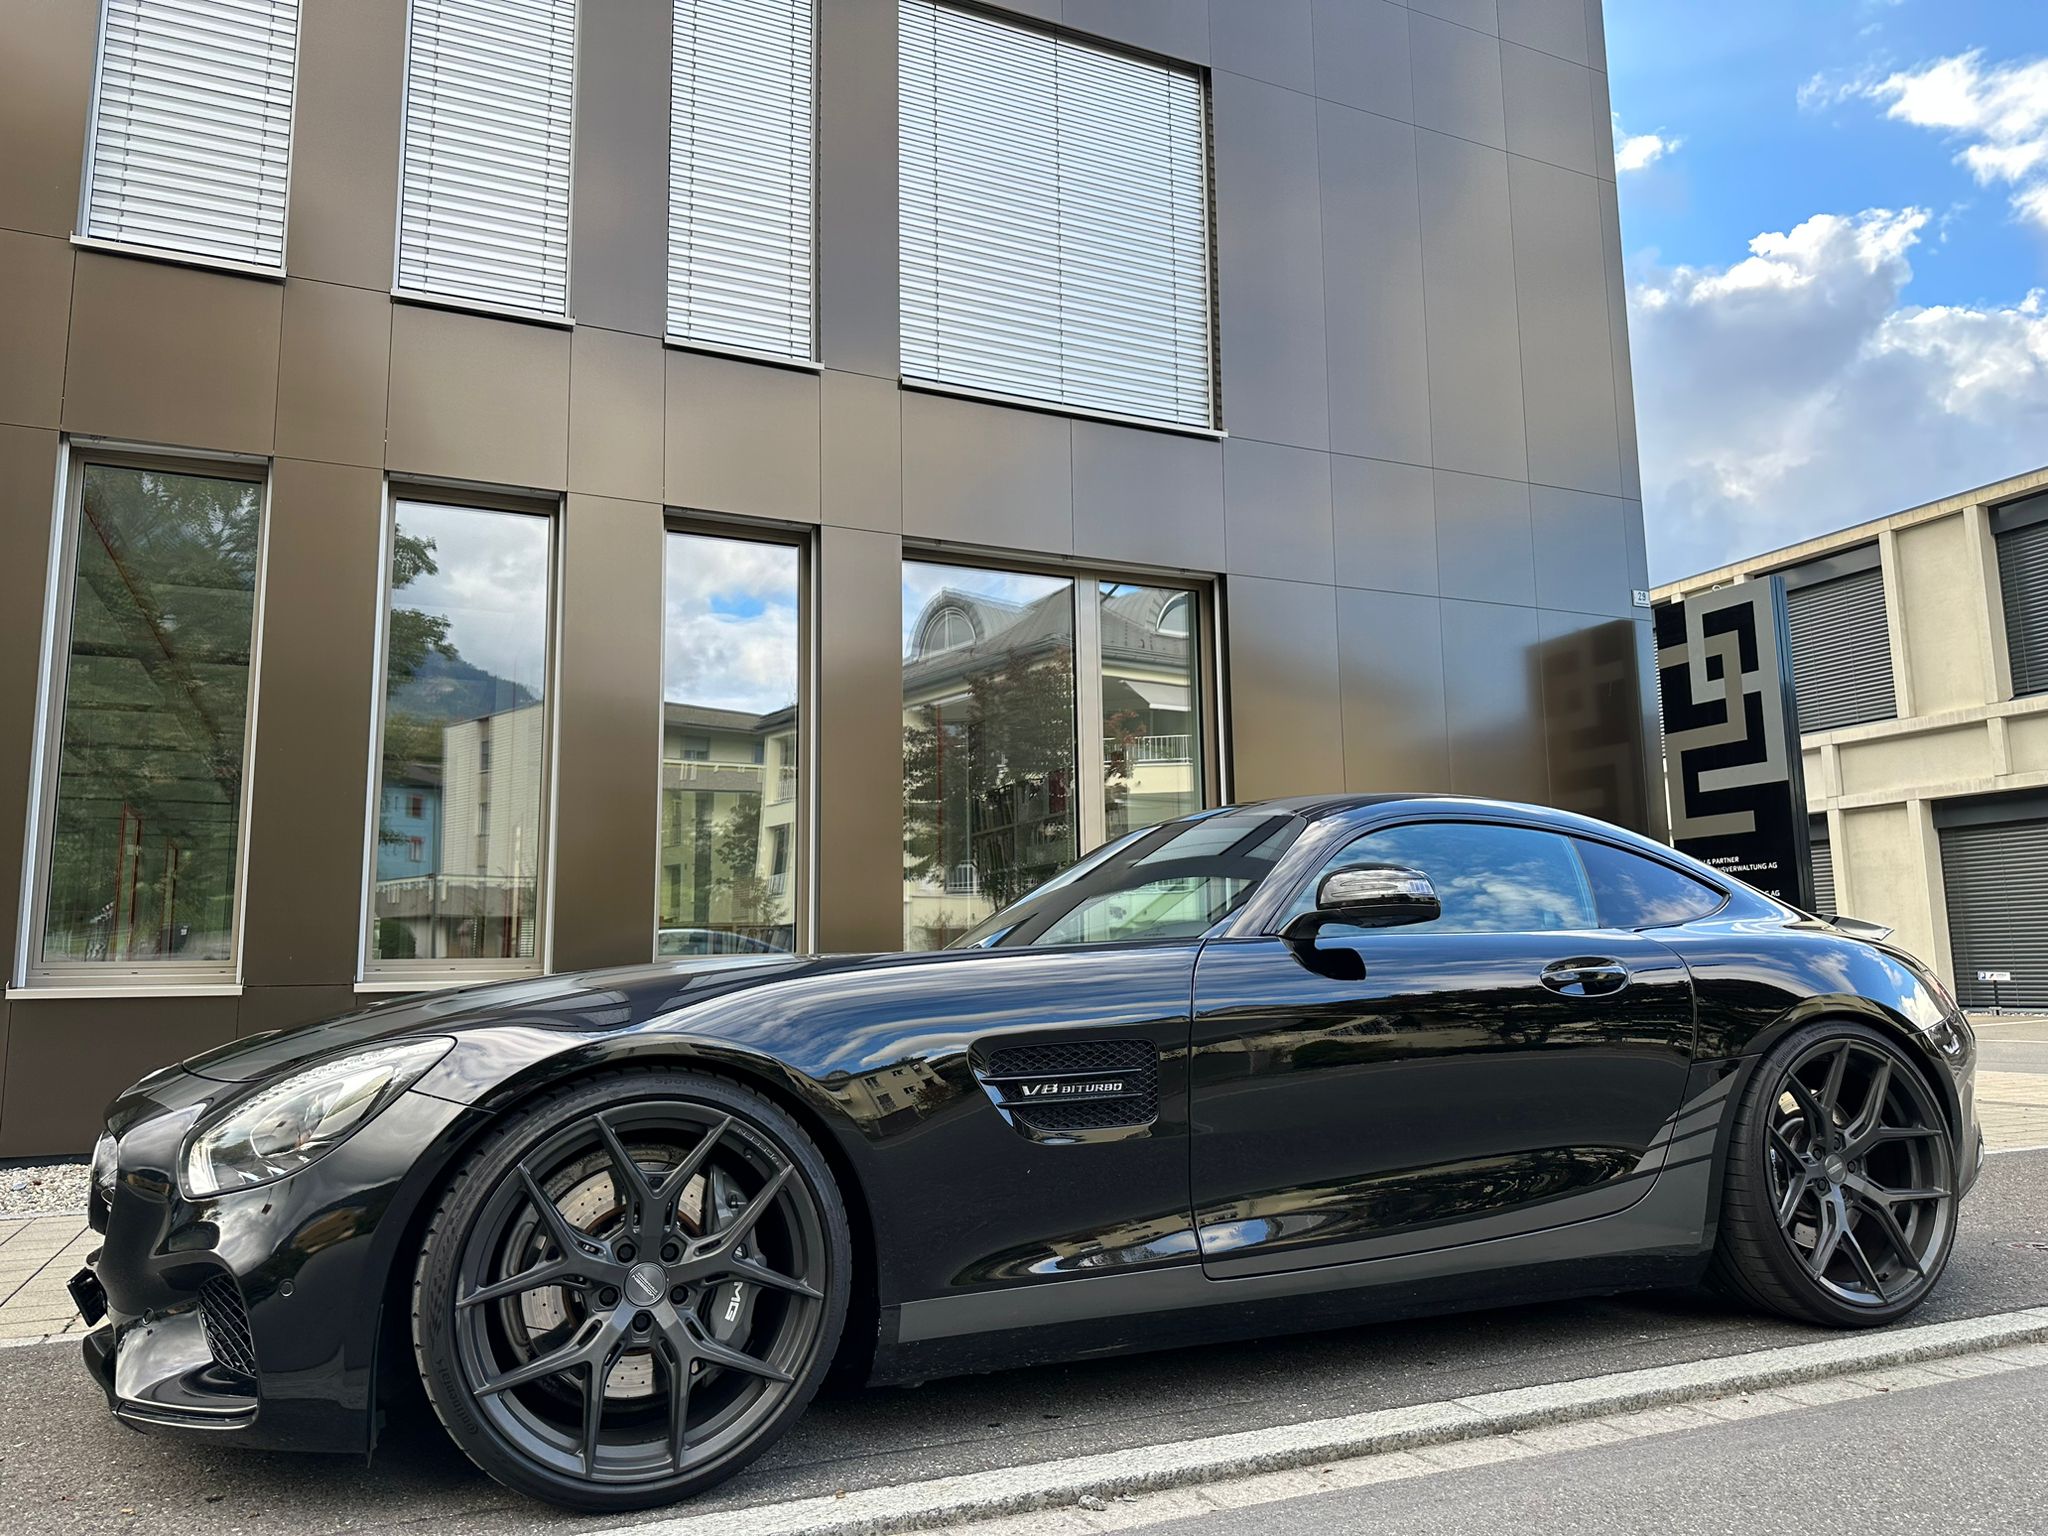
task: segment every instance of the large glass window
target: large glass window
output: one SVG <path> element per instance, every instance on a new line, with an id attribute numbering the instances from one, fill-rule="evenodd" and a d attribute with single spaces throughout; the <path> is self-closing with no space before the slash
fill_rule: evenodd
<path id="1" fill-rule="evenodd" d="M 229 978 L 235 968 L 235 927 L 263 488 L 253 479 L 88 462 L 77 469 L 76 500 L 68 522 L 69 602 L 58 658 L 63 680 L 51 736 L 53 774 L 42 838 L 40 927 L 30 951 L 33 970 L 46 979 L 101 977 L 127 968 L 156 975 L 196 972 Z"/>
<path id="2" fill-rule="evenodd" d="M 282 266 L 299 0 L 212 0 L 209 4 L 167 3 L 163 0 L 106 0 L 80 228 L 90 238 L 269 268 Z"/>
<path id="3" fill-rule="evenodd" d="M 658 955 L 694 955 L 796 949 L 803 869 L 798 848 L 804 819 L 798 714 L 800 551 L 793 546 L 672 531 L 666 544 L 661 795 L 656 903 Z"/>
<path id="4" fill-rule="evenodd" d="M 1205 780 L 1191 593 L 1178 589 L 909 562 L 903 580 L 905 945 L 914 949 L 943 947 L 1066 868 L 1086 848 L 1202 806 Z M 1085 719 L 1097 766 L 1083 772 L 1077 745 Z"/>
<path id="5" fill-rule="evenodd" d="M 411 0 L 401 174 L 396 287 L 403 292 L 560 316 L 567 308 L 576 0 Z"/>
<path id="6" fill-rule="evenodd" d="M 380 774 L 368 969 L 439 963 L 461 970 L 503 974 L 538 969 L 542 957 L 540 895 L 546 857 L 551 518 L 532 512 L 399 499 L 393 513 Z"/>
<path id="7" fill-rule="evenodd" d="M 1207 428 L 1214 420 L 1210 333 L 1207 122 L 1199 74 L 938 0 L 899 0 L 901 325 L 903 371 L 906 376 L 1114 414 Z"/>
<path id="8" fill-rule="evenodd" d="M 1110 837 L 1190 813 L 1203 805 L 1203 756 L 1198 708 L 1199 675 L 1194 593 L 1184 590 L 1103 581 L 1097 585 L 1100 644 L 1106 832 Z"/>

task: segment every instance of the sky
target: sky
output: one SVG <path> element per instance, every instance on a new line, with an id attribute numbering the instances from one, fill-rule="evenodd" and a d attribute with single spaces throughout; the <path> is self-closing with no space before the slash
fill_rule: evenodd
<path id="1" fill-rule="evenodd" d="M 1606 22 L 1651 578 L 1659 583 L 2048 464 L 2048 0 L 1606 0 Z"/>

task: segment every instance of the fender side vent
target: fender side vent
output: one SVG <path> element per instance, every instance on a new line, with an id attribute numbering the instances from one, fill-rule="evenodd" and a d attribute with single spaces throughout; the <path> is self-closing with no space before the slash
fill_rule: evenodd
<path id="1" fill-rule="evenodd" d="M 1158 1053 L 1152 1042 L 1140 1040 L 1106 1040 L 1006 1047 L 992 1052 L 977 1073 L 996 1105 L 1023 1131 L 1058 1137 L 1149 1126 L 1158 1115 Z"/>

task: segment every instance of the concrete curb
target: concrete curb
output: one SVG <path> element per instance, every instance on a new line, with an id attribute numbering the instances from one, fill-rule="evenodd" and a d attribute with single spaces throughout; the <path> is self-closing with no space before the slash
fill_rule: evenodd
<path id="1" fill-rule="evenodd" d="M 1340 1417 L 822 1497 L 687 1515 L 618 1528 L 601 1536 L 870 1536 L 1075 1504 L 1084 1496 L 1153 1491 L 1392 1451 L 1472 1440 L 1624 1412 L 1750 1392 L 1873 1369 L 2048 1340 L 2048 1306 L 1880 1333 L 1840 1336 L 1819 1342 Z"/>

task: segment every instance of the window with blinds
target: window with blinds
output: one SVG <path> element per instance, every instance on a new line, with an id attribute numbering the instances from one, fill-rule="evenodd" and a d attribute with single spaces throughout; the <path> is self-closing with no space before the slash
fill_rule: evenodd
<path id="1" fill-rule="evenodd" d="M 813 357 L 813 257 L 814 27 L 811 0 L 675 0 L 673 18 L 667 331 L 674 340 L 807 360 Z"/>
<path id="2" fill-rule="evenodd" d="M 399 292 L 553 315 L 567 310 L 575 0 L 411 0 L 396 285 Z"/>
<path id="3" fill-rule="evenodd" d="M 2048 520 L 1998 530 L 1995 536 L 2014 695 L 2023 696 L 2048 692 Z"/>
<path id="4" fill-rule="evenodd" d="M 282 268 L 299 0 L 106 0 L 81 225 L 84 236 L 193 256 Z"/>
<path id="5" fill-rule="evenodd" d="M 1896 717 L 1896 710 L 1882 569 L 1874 567 L 1810 585 L 1793 587 L 1787 594 L 1794 686 L 1801 734 Z"/>
<path id="6" fill-rule="evenodd" d="M 899 0 L 901 305 L 902 369 L 908 377 L 1123 416 L 1201 427 L 1213 426 L 1208 141 L 1203 84 L 1198 74 L 930 0 Z"/>

